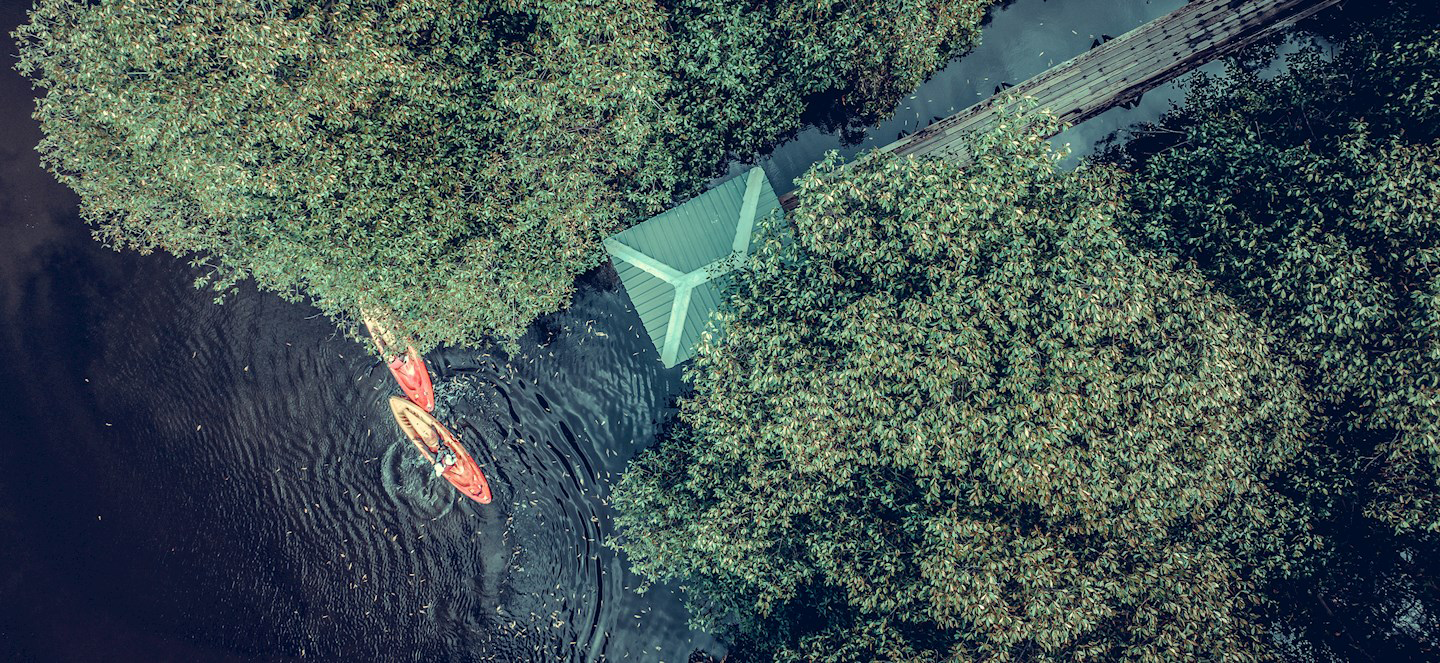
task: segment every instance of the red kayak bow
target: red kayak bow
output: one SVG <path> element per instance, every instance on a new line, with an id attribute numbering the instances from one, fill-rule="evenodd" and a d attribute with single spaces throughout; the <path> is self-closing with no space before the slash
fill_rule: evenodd
<path id="1" fill-rule="evenodd" d="M 428 412 L 433 411 L 435 403 L 433 386 L 426 364 L 413 346 L 408 346 L 403 354 L 396 350 L 398 346 L 387 330 L 371 316 L 365 315 L 363 319 L 370 337 L 385 360 L 390 371 L 408 398 Z"/>
<path id="2" fill-rule="evenodd" d="M 426 365 L 414 347 L 408 347 L 406 355 L 388 361 L 388 368 L 408 398 L 427 412 L 434 411 L 435 400 L 432 382 Z"/>

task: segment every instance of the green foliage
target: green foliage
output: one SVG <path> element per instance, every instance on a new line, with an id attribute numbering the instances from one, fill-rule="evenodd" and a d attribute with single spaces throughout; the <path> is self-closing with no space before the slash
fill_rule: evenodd
<path id="1" fill-rule="evenodd" d="M 198 282 L 224 293 L 245 277 L 291 298 L 305 298 L 342 321 L 363 308 L 391 312 L 396 332 L 427 348 L 439 343 L 473 344 L 518 336 L 536 315 L 562 308 L 572 291 L 573 277 L 604 260 L 600 240 L 703 183 L 730 150 L 755 151 L 797 126 L 806 94 L 837 88 L 854 89 L 860 107 L 883 106 L 973 40 L 982 2 L 852 4 L 680 3 L 673 16 L 650 0 L 286 1 L 42 0 L 19 31 L 20 70 L 45 90 L 36 114 L 47 137 L 39 147 L 50 169 L 77 192 L 97 237 L 113 247 L 169 251 L 210 269 Z"/>
<path id="2" fill-rule="evenodd" d="M 703 624 L 738 621 L 741 644 L 786 660 L 1252 660 L 1262 645 L 1254 614 L 1256 585 L 1288 571 L 1310 543 L 1302 512 L 1266 484 L 1297 459 L 1309 417 L 1296 371 L 1272 354 L 1271 339 L 1191 271 L 1126 247 L 1114 225 L 1124 208 L 1119 176 L 1109 170 L 1061 173 L 1039 130 L 1011 123 L 976 146 L 977 163 L 964 168 L 938 160 L 886 160 L 845 171 L 826 161 L 802 180 L 793 241 L 768 238 L 736 286 L 720 335 L 704 345 L 691 373 L 696 389 L 661 442 L 635 459 L 614 494 L 623 547 L 636 570 L 652 580 L 682 580 Z"/>
<path id="3" fill-rule="evenodd" d="M 744 156 L 765 150 L 775 138 L 798 130 L 810 99 L 822 94 L 855 117 L 870 120 L 890 111 L 901 98 L 951 58 L 977 43 L 984 10 L 995 0 L 945 0 L 937 3 L 912 0 L 871 0 L 864 2 L 800 0 L 761 2 L 754 0 L 674 0 L 668 2 L 676 54 L 677 104 L 683 111 L 694 156 L 706 169 L 728 151 Z"/>
<path id="4" fill-rule="evenodd" d="M 1182 111 L 1164 122 L 1178 144 L 1146 160 L 1135 186 L 1133 238 L 1193 262 L 1286 338 L 1285 348 L 1308 370 L 1310 385 L 1333 414 L 1335 449 L 1363 492 L 1369 514 L 1403 532 L 1440 530 L 1440 265 L 1440 141 L 1440 33 L 1434 22 L 1400 8 L 1380 22 L 1358 26 L 1330 59 L 1313 47 L 1294 59 L 1287 73 L 1270 79 L 1235 68 L 1227 78 L 1205 80 L 1193 90 Z M 1311 490 L 1334 489 L 1314 481 Z"/>
<path id="5" fill-rule="evenodd" d="M 288 296 L 307 294 L 329 315 L 353 314 L 360 306 L 397 312 L 402 329 L 425 345 L 517 335 L 534 316 L 563 304 L 575 273 L 599 263 L 598 240 L 633 212 L 657 210 L 668 198 L 671 174 L 651 146 L 666 126 L 657 108 L 667 84 L 660 72 L 668 59 L 660 14 L 648 2 L 288 2 L 120 0 L 97 3 L 45 0 L 17 34 L 22 46 L 19 68 L 47 91 L 37 104 L 46 163 L 79 194 L 97 237 L 114 246 L 196 255 L 216 270 L 209 280 L 221 291 L 245 276 Z"/>

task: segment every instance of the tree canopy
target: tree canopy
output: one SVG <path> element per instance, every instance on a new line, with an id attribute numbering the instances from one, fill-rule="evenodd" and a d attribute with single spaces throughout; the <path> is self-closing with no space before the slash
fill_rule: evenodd
<path id="1" fill-rule="evenodd" d="M 1309 541 L 1300 509 L 1267 485 L 1301 453 L 1308 401 L 1295 369 L 1272 353 L 1273 340 L 1191 270 L 1126 246 L 1114 224 L 1124 212 L 1121 176 L 1107 169 L 1062 173 L 1039 132 L 1012 123 L 976 147 L 977 162 L 968 168 L 933 159 L 887 160 L 844 171 L 827 161 L 802 179 L 792 241 L 772 236 L 737 280 L 720 333 L 701 348 L 690 375 L 696 387 L 663 440 L 634 460 L 614 493 L 623 547 L 636 570 L 654 580 L 681 580 L 702 623 L 738 622 L 738 642 L 781 660 L 1250 660 L 1260 648 L 1253 591 L 1269 575 L 1285 572 Z"/>
<path id="2" fill-rule="evenodd" d="M 837 109 L 860 121 L 872 120 L 889 113 L 898 101 L 951 58 L 979 42 L 979 23 L 992 0 L 945 0 L 938 2 L 899 0 L 852 2 L 797 0 L 766 2 L 726 0 L 674 0 L 668 3 L 676 52 L 677 103 L 690 136 L 689 155 L 703 171 L 728 152 L 743 155 L 764 151 L 777 136 L 786 136 L 801 127 L 807 110 L 818 100 L 820 115 L 834 115 Z"/>
<path id="3" fill-rule="evenodd" d="M 660 13 L 648 2 L 407 2 L 272 3 L 130 1 L 97 3 L 41 2 L 21 31 L 21 68 L 47 90 L 38 103 L 46 162 L 78 193 L 98 237 L 115 246 L 195 255 L 213 267 L 221 289 L 248 275 L 263 286 L 292 295 L 308 294 L 328 314 L 350 314 L 362 307 L 393 310 L 422 343 L 518 333 L 534 315 L 560 306 L 575 272 L 596 264 L 593 238 L 618 227 L 633 205 L 654 211 L 667 199 L 669 183 L 654 148 L 664 121 L 654 106 L 662 100 L 667 52 Z M 643 171 L 657 180 L 625 176 Z"/>
<path id="4" fill-rule="evenodd" d="M 46 91 L 38 101 L 45 162 L 82 199 L 82 210 L 98 238 L 117 248 L 168 251 L 210 268 L 200 280 L 223 293 L 243 278 L 293 298 L 307 298 L 331 316 L 351 322 L 361 308 L 389 312 L 395 331 L 425 347 L 516 337 L 535 316 L 564 306 L 576 275 L 602 262 L 601 239 L 703 184 L 730 151 L 755 151 L 798 124 L 806 94 L 850 89 L 858 106 L 882 104 L 972 42 L 985 0 L 761 3 L 563 0 L 313 1 L 41 0 L 19 32 L 21 70 Z"/>
<path id="5" fill-rule="evenodd" d="M 1273 68 L 1273 51 L 1261 49 L 1232 64 L 1224 77 L 1200 79 L 1178 110 L 1112 156 L 1136 173 L 1125 231 L 1130 240 L 1193 264 L 1283 340 L 1274 347 L 1302 368 L 1306 386 L 1317 400 L 1311 447 L 1305 465 L 1286 479 L 1311 505 L 1313 528 L 1325 543 L 1309 564 L 1312 573 L 1272 588 L 1276 608 L 1268 617 L 1275 632 L 1288 634 L 1285 654 L 1293 660 L 1431 660 L 1440 642 L 1440 593 L 1433 582 L 1440 553 L 1440 349 L 1436 324 L 1440 238 L 1435 207 L 1440 196 L 1440 4 L 1413 0 L 1389 0 L 1328 11 L 1326 21 L 1311 26 L 1326 38 Z"/>
<path id="6" fill-rule="evenodd" d="M 1313 46 L 1292 57 L 1283 74 L 1268 77 L 1242 67 L 1196 85 L 1181 110 L 1162 122 L 1174 144 L 1158 151 L 1153 143 L 1138 146 L 1158 153 L 1140 160 L 1132 201 L 1136 222 L 1128 234 L 1137 241 L 1192 262 L 1285 338 L 1283 349 L 1307 369 L 1309 385 L 1331 412 L 1333 451 L 1346 464 L 1370 515 L 1402 532 L 1440 532 L 1440 277 L 1440 42 L 1433 8 L 1416 9 L 1400 1 L 1378 21 L 1348 23 L 1332 56 Z"/>

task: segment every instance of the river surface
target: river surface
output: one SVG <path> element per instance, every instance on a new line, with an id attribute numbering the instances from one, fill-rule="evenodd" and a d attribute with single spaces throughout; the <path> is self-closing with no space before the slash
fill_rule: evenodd
<path id="1" fill-rule="evenodd" d="M 397 390 L 383 366 L 309 307 L 245 287 L 222 306 L 190 286 L 195 274 L 174 256 L 111 252 L 90 239 L 71 193 L 39 168 L 30 86 L 8 67 L 0 75 L 0 379 L 7 389 L 0 426 L 0 661 L 683 661 L 693 649 L 724 650 L 686 625 L 686 615 L 672 587 L 640 594 L 623 558 L 602 545 L 613 532 L 606 496 L 628 459 L 649 443 L 684 384 L 679 370 L 664 370 L 620 287 L 595 275 L 584 280 L 571 309 L 536 323 L 513 358 L 488 349 L 454 349 L 431 354 L 441 419 L 451 424 L 490 477 L 495 503 L 477 506 L 434 477 L 394 426 L 385 400 Z M 1182 5 L 1181 0 L 1018 0 L 997 13 L 984 32 L 985 44 L 938 75 L 857 145 L 847 147 L 835 136 L 809 130 L 762 162 L 780 189 L 828 150 L 872 147 L 987 96 L 1000 81 L 1014 83 L 1083 51 L 1102 34 L 1116 35 Z M 1112 112 L 1058 139 L 1082 147 L 1130 121 L 1152 119 L 1167 107 L 1174 90 L 1150 96 L 1136 110 Z M 0 17 L 6 34 L 21 21 L 26 4 L 8 1 Z"/>

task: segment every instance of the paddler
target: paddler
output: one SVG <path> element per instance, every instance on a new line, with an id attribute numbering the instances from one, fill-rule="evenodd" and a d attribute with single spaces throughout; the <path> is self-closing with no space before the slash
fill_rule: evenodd
<path id="1" fill-rule="evenodd" d="M 445 445 L 438 454 L 438 458 L 434 465 L 435 474 L 438 476 L 442 475 L 448 468 L 454 465 L 458 460 L 452 449 Z"/>

